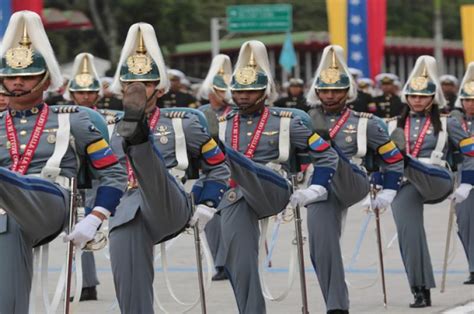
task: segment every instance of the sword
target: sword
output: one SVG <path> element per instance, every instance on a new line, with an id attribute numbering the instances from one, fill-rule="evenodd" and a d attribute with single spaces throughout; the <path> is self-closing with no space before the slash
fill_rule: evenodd
<path id="1" fill-rule="evenodd" d="M 197 264 L 199 288 L 201 304 L 201 310 L 202 314 L 207 314 L 206 304 L 204 284 L 203 273 L 203 269 L 201 257 L 201 243 L 198 225 L 197 221 L 193 227 L 194 231 L 195 251 Z M 192 214 L 194 214 L 195 210 L 194 194 L 191 192 L 191 198 Z"/>
<path id="2" fill-rule="evenodd" d="M 63 314 L 70 314 L 70 298 L 72 282 L 71 278 L 72 276 L 72 269 L 74 250 L 74 245 L 72 241 L 67 242 L 66 261 L 66 265 L 65 269 L 66 273 L 65 284 L 64 305 L 64 309 Z M 71 233 L 76 222 L 77 206 L 77 187 L 76 178 L 71 177 L 70 182 L 70 191 L 69 214 L 69 220 L 67 230 L 67 234 Z"/>
<path id="3" fill-rule="evenodd" d="M 302 314 L 309 314 L 308 307 L 307 292 L 305 274 L 304 257 L 303 244 L 302 227 L 301 225 L 302 221 L 300 209 L 299 205 L 297 204 L 294 209 L 296 238 L 298 255 L 299 272 L 300 276 L 300 286 L 302 301 Z M 297 185 L 296 175 L 292 175 L 291 178 L 293 193 L 296 189 Z"/>
<path id="4" fill-rule="evenodd" d="M 375 216 L 376 226 L 377 241 L 379 261 L 381 274 L 382 283 L 383 299 L 384 308 L 387 308 L 387 299 L 386 286 L 384 268 L 383 253 L 381 233 L 380 218 L 380 212 L 378 207 L 374 207 L 376 208 L 372 208 L 374 212 Z M 374 200 L 376 195 L 376 189 L 374 184 L 371 184 L 370 193 L 371 200 Z"/>
<path id="5" fill-rule="evenodd" d="M 448 229 L 446 239 L 445 251 L 444 256 L 442 274 L 442 278 L 440 292 L 444 293 L 445 289 L 446 277 L 447 273 L 448 261 L 452 230 L 454 221 L 455 209 L 455 200 L 451 200 L 450 203 L 450 207 L 448 223 Z"/>

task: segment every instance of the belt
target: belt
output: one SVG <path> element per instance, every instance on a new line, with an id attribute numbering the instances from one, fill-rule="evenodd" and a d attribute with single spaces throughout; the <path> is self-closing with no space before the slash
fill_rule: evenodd
<path id="1" fill-rule="evenodd" d="M 70 189 L 70 178 L 63 176 L 57 176 L 54 181 L 53 179 L 52 181 L 64 188 L 69 189 Z M 41 174 L 29 174 L 29 175 L 42 178 Z M 43 178 L 46 180 L 49 180 L 47 179 Z"/>
<path id="2" fill-rule="evenodd" d="M 438 165 L 444 167 L 446 167 L 446 162 L 445 160 L 441 160 L 438 162 L 433 162 L 431 158 L 417 158 L 418 161 L 428 164 L 433 165 Z"/>

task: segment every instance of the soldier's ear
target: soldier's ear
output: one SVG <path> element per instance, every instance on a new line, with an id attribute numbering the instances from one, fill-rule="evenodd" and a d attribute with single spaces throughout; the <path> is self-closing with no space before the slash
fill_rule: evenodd
<path id="1" fill-rule="evenodd" d="M 44 91 L 48 90 L 51 83 L 51 81 L 49 77 L 45 80 L 45 81 L 42 87 L 43 92 Z"/>
<path id="2" fill-rule="evenodd" d="M 161 98 L 165 93 L 164 89 L 158 89 L 155 94 L 156 96 L 156 98 Z"/>

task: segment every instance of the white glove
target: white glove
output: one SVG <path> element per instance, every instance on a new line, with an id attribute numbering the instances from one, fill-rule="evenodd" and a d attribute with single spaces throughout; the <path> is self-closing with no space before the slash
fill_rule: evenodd
<path id="1" fill-rule="evenodd" d="M 207 224 L 212 218 L 217 211 L 215 208 L 210 207 L 203 204 L 200 204 L 196 206 L 196 210 L 194 214 L 191 218 L 189 222 L 189 226 L 194 226 L 197 222 L 199 231 L 202 232 Z"/>
<path id="2" fill-rule="evenodd" d="M 326 200 L 327 198 L 327 189 L 320 185 L 311 185 L 307 188 L 298 190 L 293 193 L 290 198 L 290 203 L 292 207 L 296 207 L 296 205 L 303 206 L 313 203 L 317 201 Z"/>
<path id="3" fill-rule="evenodd" d="M 68 241 L 73 241 L 74 245 L 82 247 L 88 242 L 94 238 L 97 231 L 99 227 L 102 222 L 102 220 L 95 215 L 89 214 L 82 220 L 76 224 L 72 232 L 64 238 Z"/>
<path id="4" fill-rule="evenodd" d="M 460 203 L 467 199 L 471 190 L 473 186 L 470 184 L 465 183 L 461 183 L 451 196 L 450 198 L 454 200 L 456 204 L 457 203 Z"/>
<path id="5" fill-rule="evenodd" d="M 384 189 L 377 193 L 377 194 L 375 198 L 372 203 L 372 208 L 377 208 L 380 210 L 388 208 L 396 195 L 397 191 L 392 189 Z"/>

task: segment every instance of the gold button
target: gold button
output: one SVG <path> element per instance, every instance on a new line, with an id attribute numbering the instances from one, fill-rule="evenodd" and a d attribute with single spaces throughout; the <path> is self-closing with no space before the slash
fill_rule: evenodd
<path id="1" fill-rule="evenodd" d="M 418 135 L 417 134 L 413 134 L 413 136 L 415 139 Z"/>
<path id="2" fill-rule="evenodd" d="M 252 134 L 252 132 L 248 132 L 247 135 L 247 136 L 251 136 Z"/>
<path id="3" fill-rule="evenodd" d="M 26 136 L 27 135 L 27 131 L 25 130 L 21 130 L 20 133 L 21 136 Z"/>
<path id="4" fill-rule="evenodd" d="M 248 120 L 247 123 L 249 125 L 253 123 L 253 121 L 252 120 Z"/>
<path id="5" fill-rule="evenodd" d="M 26 124 L 27 122 L 27 120 L 25 119 L 20 119 L 20 123 L 22 124 Z"/>
<path id="6" fill-rule="evenodd" d="M 413 129 L 418 130 L 420 128 L 417 126 Z"/>
<path id="7" fill-rule="evenodd" d="M 416 119 L 416 122 L 419 123 L 420 123 L 420 119 Z"/>
<path id="8" fill-rule="evenodd" d="M 25 150 L 26 146 L 26 144 L 21 144 L 20 147 L 21 150 Z"/>
<path id="9" fill-rule="evenodd" d="M 36 107 L 35 107 L 31 109 L 31 111 L 33 114 L 37 114 L 39 111 L 40 110 Z"/>
<path id="10" fill-rule="evenodd" d="M 335 122 L 335 119 L 331 118 L 330 121 L 331 122 Z"/>

